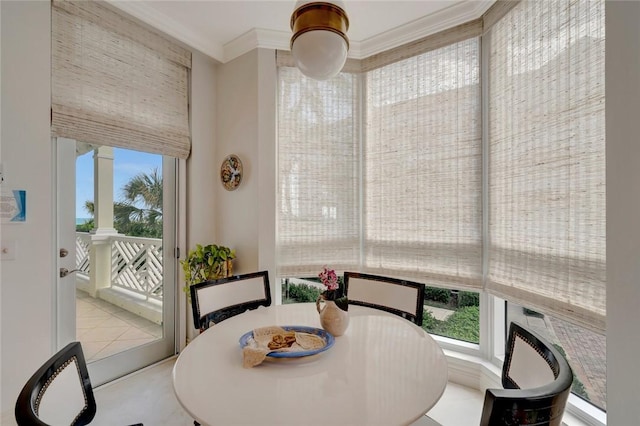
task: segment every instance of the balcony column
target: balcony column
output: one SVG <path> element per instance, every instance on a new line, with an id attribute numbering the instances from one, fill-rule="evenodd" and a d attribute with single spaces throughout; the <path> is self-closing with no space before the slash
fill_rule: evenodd
<path id="1" fill-rule="evenodd" d="M 100 289 L 111 287 L 111 241 L 113 236 L 119 235 L 114 226 L 113 222 L 114 218 L 113 205 L 114 197 L 113 180 L 113 148 L 105 146 L 97 148 L 94 152 L 94 219 L 95 227 L 92 233 L 92 241 L 90 253 L 90 295 L 95 298 Z"/>

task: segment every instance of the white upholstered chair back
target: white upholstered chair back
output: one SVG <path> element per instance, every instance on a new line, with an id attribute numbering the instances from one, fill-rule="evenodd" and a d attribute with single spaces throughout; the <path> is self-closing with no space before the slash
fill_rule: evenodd
<path id="1" fill-rule="evenodd" d="M 191 286 L 191 296 L 195 327 L 202 331 L 214 323 L 220 322 L 235 315 L 260 306 L 269 306 L 271 302 L 270 286 L 267 271 L 252 273 L 225 278 L 217 280 L 208 281 Z"/>
<path id="2" fill-rule="evenodd" d="M 422 326 L 423 312 L 423 305 L 425 286 L 424 284 L 393 278 L 352 272 L 345 272 L 345 287 L 350 304 L 366 306 L 391 312 L 410 320 Z"/>

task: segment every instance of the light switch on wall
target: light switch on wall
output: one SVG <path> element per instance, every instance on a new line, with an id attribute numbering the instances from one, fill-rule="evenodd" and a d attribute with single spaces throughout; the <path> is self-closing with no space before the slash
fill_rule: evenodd
<path id="1" fill-rule="evenodd" d="M 16 250 L 16 244 L 15 240 L 3 240 L 0 245 L 0 260 L 4 261 L 5 260 L 15 260 Z"/>

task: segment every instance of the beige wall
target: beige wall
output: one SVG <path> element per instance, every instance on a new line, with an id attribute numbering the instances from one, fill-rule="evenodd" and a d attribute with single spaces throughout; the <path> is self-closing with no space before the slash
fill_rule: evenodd
<path id="1" fill-rule="evenodd" d="M 186 213 L 187 235 L 187 248 L 183 251 L 182 256 L 186 255 L 186 249 L 195 248 L 195 244 L 208 244 L 216 240 L 215 225 L 217 220 L 214 193 L 217 182 L 218 170 L 214 161 L 216 141 L 215 137 L 216 123 L 216 75 L 218 66 L 215 61 L 200 53 L 194 52 L 192 59 L 191 86 L 199 90 L 192 90 L 191 101 L 192 148 L 190 156 L 187 161 L 187 206 Z"/>
<path id="2" fill-rule="evenodd" d="M 275 238 L 275 127 L 276 95 L 275 54 L 272 50 L 256 49 L 230 62 L 220 66 L 217 82 L 216 155 L 212 166 L 217 172 L 223 159 L 231 153 L 238 155 L 243 163 L 244 174 L 241 185 L 234 191 L 224 190 L 217 176 L 212 194 L 215 198 L 216 226 L 217 243 L 236 249 L 235 273 L 243 273 L 261 270 L 270 270 L 272 292 L 275 296 L 274 256 Z"/>
<path id="3" fill-rule="evenodd" d="M 185 203 L 181 209 L 185 216 L 185 238 L 178 238 L 181 246 L 181 259 L 185 258 L 189 250 L 195 248 L 196 244 L 206 245 L 217 241 L 215 226 L 217 221 L 216 202 L 213 195 L 217 182 L 218 170 L 215 164 L 216 101 L 217 97 L 216 86 L 218 63 L 205 55 L 194 51 L 192 58 L 191 83 L 192 88 L 190 102 L 191 110 L 192 147 L 190 156 L 186 162 Z M 186 342 L 185 338 L 192 339 L 197 333 L 193 325 L 191 306 L 185 292 L 179 291 L 180 318 L 186 325 L 186 329 L 178 330 L 179 342 Z M 185 286 L 182 267 L 178 268 L 180 288 Z"/>
<path id="4" fill-rule="evenodd" d="M 609 425 L 640 425 L 640 393 L 637 388 L 640 381 L 640 312 L 640 139 L 638 135 L 638 121 L 640 114 L 640 1 L 606 1 L 606 125 L 607 209 L 607 404 Z"/>
<path id="5" fill-rule="evenodd" d="M 258 58 L 257 49 L 220 66 L 217 82 L 217 120 L 216 138 L 218 142 L 212 167 L 218 170 L 223 158 L 232 153 L 238 155 L 242 162 L 244 170 L 241 185 L 233 191 L 228 191 L 223 188 L 217 175 L 211 193 L 215 198 L 216 212 L 219 219 L 216 224 L 217 243 L 236 249 L 237 258 L 234 262 L 235 272 L 240 273 L 254 271 L 258 263 L 258 248 L 256 243 L 259 225 L 257 207 L 259 166 L 258 161 L 258 86 L 257 82 Z"/>

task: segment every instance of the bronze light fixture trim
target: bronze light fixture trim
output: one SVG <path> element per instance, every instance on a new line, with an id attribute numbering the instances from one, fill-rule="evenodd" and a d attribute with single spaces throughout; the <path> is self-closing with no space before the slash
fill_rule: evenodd
<path id="1" fill-rule="evenodd" d="M 294 11 L 291 16 L 290 25 L 293 33 L 291 39 L 290 48 L 296 64 L 303 74 L 318 80 L 324 80 L 333 77 L 338 74 L 344 65 L 349 47 L 349 41 L 346 33 L 349 27 L 349 20 L 345 11 L 341 6 L 341 2 L 320 2 L 299 0 Z"/>

